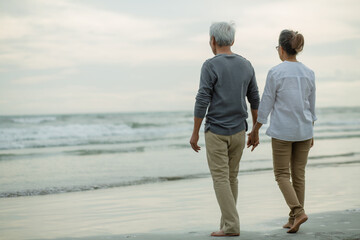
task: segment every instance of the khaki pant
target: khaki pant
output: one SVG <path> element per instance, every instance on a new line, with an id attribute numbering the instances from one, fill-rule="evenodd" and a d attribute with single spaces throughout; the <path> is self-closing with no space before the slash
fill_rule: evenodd
<path id="1" fill-rule="evenodd" d="M 236 207 L 238 192 L 238 182 L 237 177 L 239 169 L 239 164 L 245 144 L 245 131 L 242 131 L 236 134 L 230 136 L 218 135 L 208 131 L 205 134 L 206 149 L 209 168 L 212 176 L 215 193 L 222 215 L 220 223 L 220 229 L 224 231 L 226 234 L 233 233 L 240 233 L 240 226 L 238 213 Z"/>
<path id="2" fill-rule="evenodd" d="M 297 142 L 285 141 L 273 138 L 272 137 L 273 162 L 275 178 L 290 210 L 289 216 L 289 222 L 293 222 L 295 218 L 304 213 L 305 184 L 305 169 L 307 162 L 308 154 L 310 147 L 311 139 Z M 292 181 L 290 183 L 290 176 Z"/>

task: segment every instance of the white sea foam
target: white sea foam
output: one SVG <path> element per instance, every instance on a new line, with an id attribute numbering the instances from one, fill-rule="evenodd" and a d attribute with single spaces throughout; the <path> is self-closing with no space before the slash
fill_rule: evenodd
<path id="1" fill-rule="evenodd" d="M 139 141 L 162 137 L 166 137 L 175 133 L 175 134 L 185 130 L 183 126 L 177 127 L 172 126 L 158 127 L 144 125 L 142 129 L 138 123 L 135 128 L 123 123 L 121 124 L 114 123 L 96 124 L 84 124 L 40 125 L 34 125 L 31 127 L 25 128 L 9 127 L 0 129 L 0 149 L 33 148 L 43 147 L 64 146 L 95 144 L 110 144 L 115 143 Z"/>
<path id="2" fill-rule="evenodd" d="M 71 146 L 88 145 L 107 144 L 149 141 L 156 139 L 166 139 L 174 137 L 188 137 L 192 130 L 193 125 L 191 113 L 140 113 L 118 114 L 85 114 L 65 115 L 43 116 L 30 116 L 8 117 L 0 116 L 0 149 L 39 148 L 62 146 Z M 319 114 L 319 120 L 315 127 L 315 134 L 317 139 L 335 139 L 360 138 L 360 130 L 359 111 L 353 111 L 354 115 L 347 116 L 346 118 L 339 118 L 339 114 L 337 109 L 325 109 Z M 265 136 L 266 125 L 260 131 L 263 142 L 269 141 Z M 186 146 L 182 144 L 180 146 Z"/>
<path id="3" fill-rule="evenodd" d="M 21 117 L 19 118 L 13 118 L 12 121 L 16 123 L 28 123 L 33 124 L 47 122 L 56 121 L 56 117 Z"/>

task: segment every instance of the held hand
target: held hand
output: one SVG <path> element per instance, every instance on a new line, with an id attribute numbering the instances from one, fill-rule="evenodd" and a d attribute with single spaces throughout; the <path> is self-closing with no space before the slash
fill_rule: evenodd
<path id="1" fill-rule="evenodd" d="M 248 148 L 252 145 L 251 142 L 251 133 L 249 133 L 248 135 L 247 133 L 248 138 L 247 143 L 247 148 Z"/>
<path id="2" fill-rule="evenodd" d="M 193 134 L 191 137 L 190 142 L 192 149 L 196 152 L 197 152 L 201 149 L 198 145 L 199 135 L 197 134 Z"/>
<path id="3" fill-rule="evenodd" d="M 247 147 L 250 148 L 248 147 L 252 146 L 251 152 L 252 151 L 260 144 L 259 139 L 259 137 L 258 132 L 253 130 L 249 135 L 248 133 L 248 140 Z"/>

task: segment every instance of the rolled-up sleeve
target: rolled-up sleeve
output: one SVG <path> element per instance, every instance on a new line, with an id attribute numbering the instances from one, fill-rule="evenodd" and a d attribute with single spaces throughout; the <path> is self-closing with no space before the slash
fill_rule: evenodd
<path id="1" fill-rule="evenodd" d="M 216 80 L 216 76 L 211 69 L 208 62 L 205 62 L 202 67 L 201 72 L 199 89 L 196 97 L 196 101 L 194 111 L 194 116 L 198 118 L 204 118 L 206 113 L 207 108 L 212 98 L 214 84 Z"/>
<path id="2" fill-rule="evenodd" d="M 260 100 L 260 98 L 257 84 L 254 69 L 253 71 L 253 76 L 250 81 L 248 87 L 247 91 L 247 95 L 246 95 L 248 100 L 250 104 L 251 109 L 257 110 L 259 106 Z"/>
<path id="3" fill-rule="evenodd" d="M 257 121 L 262 124 L 266 124 L 268 119 L 268 117 L 274 106 L 276 95 L 276 84 L 275 79 L 273 79 L 271 71 L 270 70 L 267 76 L 266 82 L 263 94 L 260 103 L 258 111 L 258 116 Z"/>

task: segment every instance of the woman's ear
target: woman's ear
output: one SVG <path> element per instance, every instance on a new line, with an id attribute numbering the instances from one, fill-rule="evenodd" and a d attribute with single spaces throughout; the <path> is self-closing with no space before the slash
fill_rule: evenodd
<path id="1" fill-rule="evenodd" d="M 282 60 L 283 62 L 284 50 L 280 45 L 278 49 L 278 53 L 280 60 Z"/>
<path id="2" fill-rule="evenodd" d="M 284 55 L 285 51 L 282 46 L 280 46 L 281 54 Z"/>

